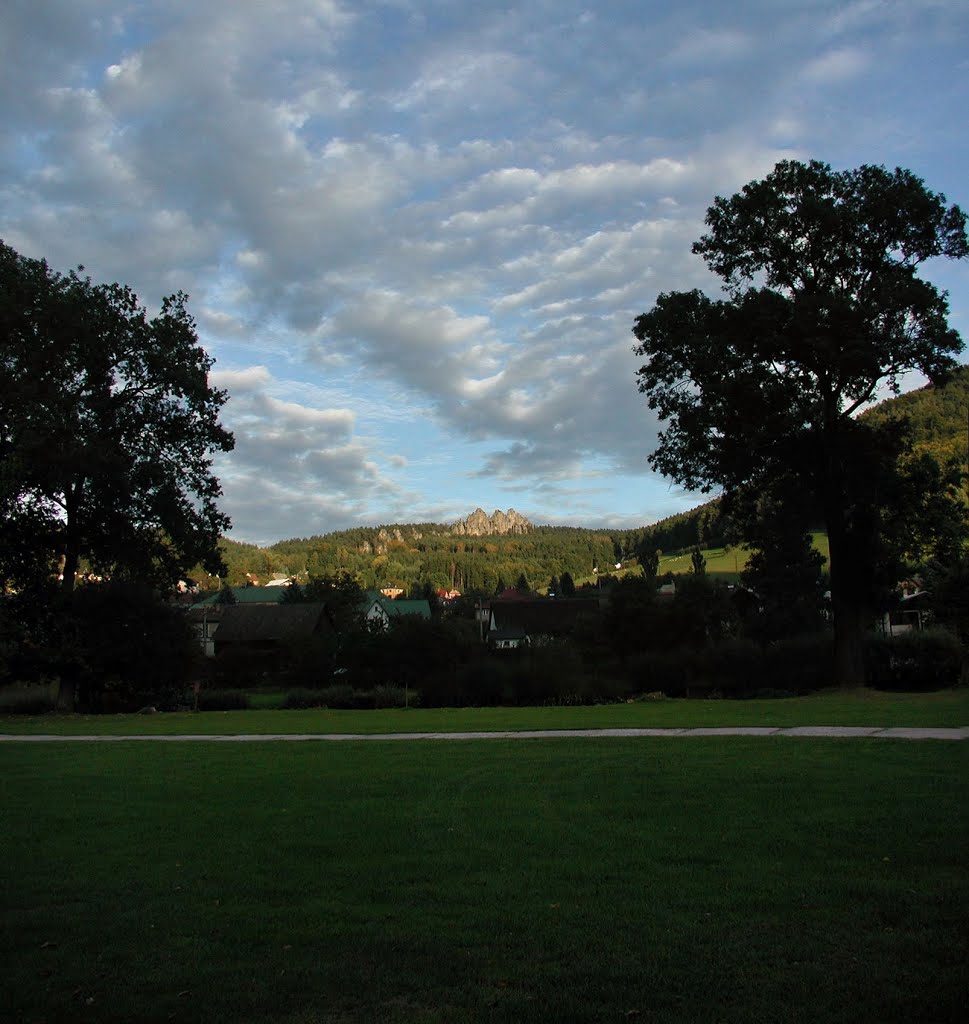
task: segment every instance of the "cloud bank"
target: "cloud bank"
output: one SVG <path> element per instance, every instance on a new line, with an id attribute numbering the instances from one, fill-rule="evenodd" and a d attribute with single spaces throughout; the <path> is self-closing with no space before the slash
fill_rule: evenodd
<path id="1" fill-rule="evenodd" d="M 728 194 L 787 157 L 906 165 L 964 204 L 965 141 L 952 128 L 967 98 L 965 4 L 935 0 L 902 4 L 808 0 L 712 5 L 532 3 L 510 12 L 503 5 L 309 0 L 129 3 L 109 0 L 38 0 L 7 12 L 0 70 L 0 237 L 63 270 L 82 262 L 94 278 L 129 282 L 149 306 L 178 287 L 189 291 L 203 342 L 217 360 L 216 382 L 231 393 L 224 418 L 237 437 L 237 449 L 218 464 L 236 538 L 264 542 L 364 523 L 459 518 L 476 506 L 516 507 L 538 521 L 639 525 L 696 502 L 649 473 L 646 459 L 659 429 L 635 389 L 632 321 L 662 290 L 717 286 L 690 251 L 714 194 Z M 969 323 L 965 271 L 944 267 L 957 328 Z"/>

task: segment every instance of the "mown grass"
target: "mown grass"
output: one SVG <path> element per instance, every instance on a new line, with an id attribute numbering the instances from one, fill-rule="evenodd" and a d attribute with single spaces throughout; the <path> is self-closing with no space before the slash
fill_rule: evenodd
<path id="1" fill-rule="evenodd" d="M 74 715 L 0 716 L 0 733 L 80 735 L 89 734 L 128 735 L 324 733 L 365 733 L 488 731 L 547 729 L 664 727 L 841 725 L 969 727 L 969 687 L 923 694 L 892 694 L 869 690 L 831 690 L 803 697 L 736 701 L 714 700 L 664 700 L 581 707 L 506 707 L 443 709 L 399 709 L 364 711 L 296 710 L 260 710 L 144 715 Z"/>
<path id="2" fill-rule="evenodd" d="M 305 745 L 127 744 L 0 746 L 0 813 L 5 1011 L 12 1020 L 331 1022 L 612 1021 L 831 1022 L 962 1021 L 969 989 L 969 744 L 731 738 L 513 742 Z"/>

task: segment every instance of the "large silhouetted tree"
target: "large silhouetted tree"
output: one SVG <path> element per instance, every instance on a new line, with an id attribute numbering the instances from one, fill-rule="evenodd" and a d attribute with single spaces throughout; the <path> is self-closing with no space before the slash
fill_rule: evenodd
<path id="1" fill-rule="evenodd" d="M 25 258 L 0 242 L 0 573 L 3 586 L 17 588 L 62 570 L 64 592 L 70 593 L 82 558 L 102 573 L 160 583 L 171 581 L 201 561 L 213 573 L 222 567 L 217 542 L 230 520 L 216 507 L 221 488 L 211 469 L 211 454 L 232 449 L 234 440 L 217 419 L 227 394 L 209 386 L 208 375 L 212 362 L 200 345 L 182 292 L 163 299 L 160 313 L 151 320 L 133 292 L 126 286 L 97 284 L 75 272 L 59 275 L 44 262 Z"/>
<path id="2" fill-rule="evenodd" d="M 636 352 L 647 359 L 638 372 L 639 387 L 665 424 L 650 463 L 687 487 L 768 490 L 777 474 L 795 473 L 801 500 L 813 503 L 829 534 L 837 680 L 846 686 L 864 683 L 863 633 L 869 618 L 873 574 L 884 549 L 886 508 L 907 489 L 898 483 L 899 459 L 907 445 L 903 423 L 867 424 L 855 416 L 884 386 L 896 390 L 899 375 L 916 368 L 934 381 L 951 369 L 963 343 L 949 324 L 946 296 L 916 274 L 920 264 L 935 257 L 964 258 L 969 252 L 965 215 L 908 171 L 871 166 L 839 172 L 817 161 L 780 163 L 763 181 L 754 181 L 730 199 L 718 197 L 705 217 L 709 230 L 692 248 L 723 281 L 726 298 L 712 299 L 698 291 L 665 293 L 635 324 Z"/>

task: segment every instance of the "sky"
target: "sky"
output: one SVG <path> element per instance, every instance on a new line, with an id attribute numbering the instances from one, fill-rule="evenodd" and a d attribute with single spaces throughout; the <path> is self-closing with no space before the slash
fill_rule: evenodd
<path id="1" fill-rule="evenodd" d="M 662 291 L 700 288 L 715 295 L 720 284 L 690 251 L 711 201 L 769 173 L 780 159 L 820 159 L 840 170 L 867 163 L 906 167 L 965 208 L 969 203 L 969 5 L 963 0 L 696 0 L 624 2 L 413 0 L 5 0 L 0 29 L 0 239 L 63 272 L 82 264 L 94 280 L 129 283 L 152 314 L 165 294 L 186 290 L 202 344 L 215 361 L 210 381 L 230 394 L 221 420 L 236 435 L 235 451 L 216 460 L 233 539 L 262 544 L 362 525 L 457 521 L 473 511 L 515 508 L 536 523 L 636 528 L 700 503 L 647 466 L 659 426 L 636 387 L 633 323 Z M 950 292 L 951 324 L 969 339 L 969 265 L 929 267 L 928 278 Z"/>

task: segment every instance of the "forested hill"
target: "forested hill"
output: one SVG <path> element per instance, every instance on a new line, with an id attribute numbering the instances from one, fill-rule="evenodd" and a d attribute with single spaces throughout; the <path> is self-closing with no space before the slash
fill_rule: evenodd
<path id="1" fill-rule="evenodd" d="M 501 585 L 514 586 L 523 574 L 534 589 L 544 591 L 552 578 L 568 573 L 577 583 L 614 570 L 615 563 L 628 564 L 642 546 L 671 553 L 697 545 L 716 546 L 722 543 L 716 501 L 636 530 L 587 529 L 575 527 L 531 526 L 527 533 L 475 536 L 456 534 L 452 526 L 429 523 L 356 528 L 318 536 L 286 540 L 264 548 L 223 539 L 222 546 L 231 584 L 242 584 L 249 573 L 263 584 L 275 575 L 325 575 L 347 570 L 367 588 L 400 587 L 408 591 L 415 585 L 429 584 L 435 589 L 492 592 Z"/>
<path id="2" fill-rule="evenodd" d="M 930 385 L 887 400 L 864 413 L 864 417 L 880 420 L 896 417 L 907 417 L 912 427 L 916 448 L 930 452 L 943 462 L 955 457 L 965 468 L 967 461 L 967 417 L 969 413 L 969 365 L 957 369 L 946 384 L 938 387 Z"/>
<path id="3" fill-rule="evenodd" d="M 672 554 L 694 547 L 716 548 L 725 543 L 717 500 L 636 530 L 605 530 L 545 526 L 531 527 L 525 533 L 472 536 L 456 534 L 453 526 L 429 523 L 356 528 L 313 537 L 286 540 L 264 548 L 223 539 L 222 546 L 232 584 L 244 583 L 247 572 L 264 583 L 275 575 L 320 575 L 346 571 L 356 575 L 365 588 L 399 586 L 408 592 L 415 584 L 469 591 L 493 592 L 501 583 L 513 587 L 522 573 L 533 588 L 544 591 L 552 577 L 568 573 L 577 581 L 592 577 L 594 568 L 605 574 L 618 562 L 627 564 L 642 548 Z M 969 367 L 960 367 L 944 387 L 926 387 L 880 403 L 863 415 L 874 418 L 906 416 L 912 425 L 917 446 L 943 459 L 955 457 L 966 463 L 969 400 Z"/>
<path id="4" fill-rule="evenodd" d="M 264 582 L 275 573 L 290 575 L 324 575 L 344 571 L 354 574 L 365 588 L 401 587 L 408 592 L 415 584 L 440 589 L 493 591 L 500 586 L 514 586 L 522 573 L 533 588 L 545 590 L 552 576 L 568 573 L 575 578 L 589 577 L 596 568 L 605 572 L 629 553 L 624 550 L 627 532 L 560 527 L 534 527 L 524 534 L 469 536 L 455 534 L 450 526 L 439 524 L 402 524 L 380 527 L 362 527 L 314 537 L 288 540 L 263 548 L 223 540 L 223 550 L 233 583 L 242 582 L 247 572 Z"/>

